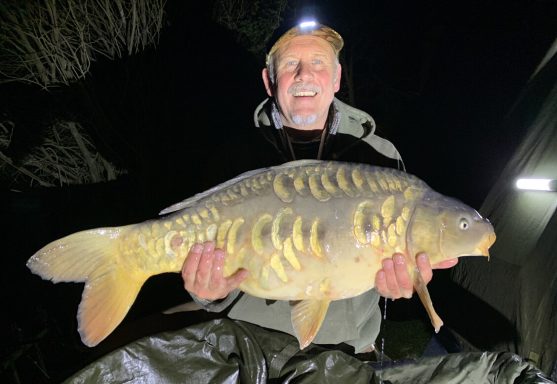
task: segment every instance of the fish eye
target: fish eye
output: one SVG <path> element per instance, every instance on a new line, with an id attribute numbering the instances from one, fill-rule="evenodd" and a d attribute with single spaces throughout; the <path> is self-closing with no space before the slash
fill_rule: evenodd
<path id="1" fill-rule="evenodd" d="M 459 224 L 459 228 L 462 230 L 467 230 L 469 227 L 469 221 L 465 218 L 461 218 Z"/>

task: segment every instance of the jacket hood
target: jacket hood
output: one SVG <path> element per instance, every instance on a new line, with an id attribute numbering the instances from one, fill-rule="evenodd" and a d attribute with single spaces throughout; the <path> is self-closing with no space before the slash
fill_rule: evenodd
<path id="1" fill-rule="evenodd" d="M 403 162 L 400 154 L 394 145 L 389 141 L 375 134 L 376 126 L 374 119 L 367 113 L 351 106 L 335 98 L 333 99 L 334 116 L 334 121 L 331 128 L 330 134 L 334 134 L 339 133 L 348 134 L 366 142 L 373 147 L 376 151 L 389 158 Z M 282 129 L 282 124 L 276 124 L 271 113 L 274 104 L 273 99 L 267 98 L 257 106 L 254 112 L 254 123 L 257 128 L 272 127 L 276 129 Z"/>

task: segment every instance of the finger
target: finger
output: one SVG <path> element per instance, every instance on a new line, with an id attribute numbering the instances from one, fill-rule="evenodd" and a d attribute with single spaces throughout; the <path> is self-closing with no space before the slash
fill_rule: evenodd
<path id="1" fill-rule="evenodd" d="M 387 258 L 382 261 L 383 269 L 385 273 L 386 284 L 387 286 L 387 290 L 391 298 L 395 299 L 401 297 L 394 269 L 394 264 L 392 258 Z"/>
<path id="2" fill-rule="evenodd" d="M 208 288 L 212 290 L 216 290 L 222 288 L 226 283 L 225 279 L 223 276 L 224 259 L 225 255 L 223 249 L 214 249 L 214 252 L 212 266 Z"/>
<path id="3" fill-rule="evenodd" d="M 375 282 L 375 287 L 378 293 L 382 296 L 387 298 L 391 298 L 391 296 L 388 291 L 385 272 L 382 269 L 377 272 Z"/>
<path id="4" fill-rule="evenodd" d="M 211 272 L 214 256 L 214 242 L 205 242 L 203 245 L 203 251 L 200 258 L 198 267 L 197 272 L 195 276 L 195 285 L 197 289 L 204 289 L 208 287 L 209 281 L 211 276 Z"/>
<path id="5" fill-rule="evenodd" d="M 435 264 L 431 267 L 434 269 L 446 269 L 454 267 L 457 263 L 458 265 L 459 260 L 458 258 L 454 258 L 452 259 L 446 260 Z"/>
<path id="6" fill-rule="evenodd" d="M 244 269 L 240 269 L 226 279 L 227 288 L 229 289 L 229 292 L 239 287 L 240 284 L 248 277 L 249 273 L 248 271 Z"/>
<path id="7" fill-rule="evenodd" d="M 406 298 L 410 298 L 412 296 L 413 286 L 407 267 L 406 261 L 403 254 L 398 254 L 393 255 L 394 269 L 400 295 Z"/>
<path id="8" fill-rule="evenodd" d="M 184 262 L 182 269 L 182 277 L 184 281 L 184 285 L 187 290 L 191 289 L 195 280 L 195 275 L 197 271 L 203 248 L 203 244 L 194 244 L 191 248 Z"/>
<path id="9" fill-rule="evenodd" d="M 426 284 L 430 282 L 433 274 L 429 259 L 429 258 L 426 253 L 420 252 L 416 257 L 416 264 L 421 275 L 423 280 Z"/>

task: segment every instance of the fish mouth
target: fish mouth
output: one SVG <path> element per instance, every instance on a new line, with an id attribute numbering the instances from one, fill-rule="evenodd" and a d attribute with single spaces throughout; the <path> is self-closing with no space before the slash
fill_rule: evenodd
<path id="1" fill-rule="evenodd" d="M 485 235 L 480 242 L 478 246 L 475 250 L 475 254 L 483 256 L 486 256 L 489 261 L 490 256 L 489 252 L 489 248 L 495 243 L 496 237 L 495 233 L 492 232 Z"/>

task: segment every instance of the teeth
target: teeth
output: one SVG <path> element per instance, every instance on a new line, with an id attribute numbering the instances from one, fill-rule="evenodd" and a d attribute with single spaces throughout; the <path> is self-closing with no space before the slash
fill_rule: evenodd
<path id="1" fill-rule="evenodd" d="M 294 96 L 315 96 L 316 94 L 316 92 L 310 91 L 300 91 L 295 93 Z"/>

